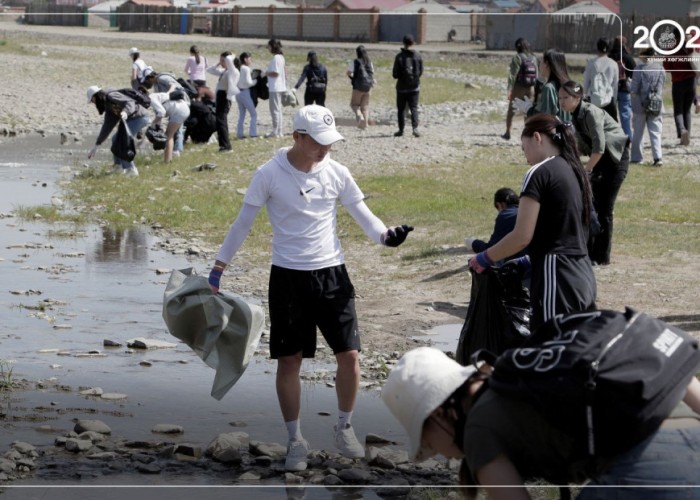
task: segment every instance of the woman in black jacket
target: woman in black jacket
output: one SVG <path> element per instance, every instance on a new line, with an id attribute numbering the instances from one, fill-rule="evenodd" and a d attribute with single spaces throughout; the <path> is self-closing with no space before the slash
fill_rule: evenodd
<path id="1" fill-rule="evenodd" d="M 327 70 L 325 66 L 319 62 L 316 51 L 309 51 L 307 57 L 308 64 L 304 66 L 302 73 L 294 88 L 298 89 L 306 79 L 306 89 L 304 95 L 304 105 L 316 104 L 321 106 L 325 106 L 326 92 L 328 77 Z"/>

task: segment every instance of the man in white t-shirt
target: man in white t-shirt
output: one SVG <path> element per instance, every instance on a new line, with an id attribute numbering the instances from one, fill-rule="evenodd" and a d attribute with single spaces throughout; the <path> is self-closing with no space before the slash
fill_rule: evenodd
<path id="1" fill-rule="evenodd" d="M 317 105 L 309 105 L 298 110 L 294 117 L 293 147 L 280 149 L 271 160 L 258 169 L 246 193 L 241 210 L 226 236 L 209 276 L 209 283 L 214 293 L 218 292 L 222 273 L 248 235 L 258 212 L 265 206 L 272 228 L 272 263 L 269 288 L 270 332 L 270 356 L 278 361 L 276 384 L 278 399 L 288 432 L 289 442 L 285 466 L 288 471 L 306 470 L 309 446 L 300 431 L 301 384 L 299 376 L 303 357 L 310 358 L 315 355 L 317 326 L 336 356 L 337 364 L 336 383 L 339 417 L 335 430 L 335 444 L 345 457 L 364 458 L 364 449 L 356 438 L 350 422 L 360 380 L 359 354 L 360 344 L 353 287 L 344 264 L 344 254 L 336 231 L 337 201 L 343 205 L 371 239 L 380 244 L 393 247 L 400 245 L 413 228 L 404 224 L 390 229 L 365 206 L 364 196 L 346 167 L 331 159 L 329 153 L 333 144 L 344 139 L 337 131 L 331 110 Z"/>
<path id="2" fill-rule="evenodd" d="M 283 131 L 282 96 L 287 91 L 285 61 L 282 51 L 282 45 L 280 40 L 271 38 L 268 42 L 268 47 L 273 56 L 265 71 L 264 76 L 267 76 L 267 82 L 269 93 L 268 99 L 270 112 L 272 120 L 272 129 L 270 133 L 266 134 L 266 137 L 282 137 Z"/>

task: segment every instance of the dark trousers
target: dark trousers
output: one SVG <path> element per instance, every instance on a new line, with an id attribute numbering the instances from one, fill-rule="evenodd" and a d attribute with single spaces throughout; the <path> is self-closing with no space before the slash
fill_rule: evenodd
<path id="1" fill-rule="evenodd" d="M 410 109 L 411 117 L 411 121 L 413 129 L 417 128 L 419 124 L 418 109 L 417 109 L 419 98 L 419 91 L 413 91 L 409 92 L 397 92 L 397 97 L 398 125 L 399 131 L 404 132 L 406 108 Z"/>
<path id="2" fill-rule="evenodd" d="M 506 131 L 510 133 L 512 125 L 513 118 L 515 114 L 515 110 L 512 104 L 513 99 L 517 98 L 522 99 L 527 96 L 531 101 L 534 99 L 534 86 L 528 87 L 523 86 L 516 82 L 513 87 L 511 95 L 511 99 L 509 102 L 506 118 Z"/>
<path id="3" fill-rule="evenodd" d="M 218 142 L 220 149 L 231 149 L 229 137 L 228 121 L 227 120 L 230 107 L 230 103 L 227 97 L 227 91 L 219 90 L 216 94 L 216 127 Z"/>
<path id="4" fill-rule="evenodd" d="M 610 103 L 602 108 L 604 110 L 616 121 L 619 123 L 618 114 L 618 106 L 617 99 L 613 96 Z"/>
<path id="5" fill-rule="evenodd" d="M 305 106 L 313 104 L 316 104 L 320 106 L 325 106 L 326 92 L 321 90 L 320 92 L 311 90 L 307 87 L 304 94 L 304 104 Z"/>
<path id="6" fill-rule="evenodd" d="M 691 127 L 691 110 L 695 96 L 695 78 L 688 78 L 686 79 L 672 83 L 672 95 L 674 119 L 678 137 L 680 138 L 683 131 L 690 133 Z"/>
<path id="7" fill-rule="evenodd" d="M 594 207 L 597 213 L 600 225 L 600 233 L 590 238 L 588 244 L 588 251 L 590 260 L 598 264 L 609 264 L 612 244 L 613 222 L 613 214 L 615 202 L 621 186 L 628 172 L 629 158 L 629 140 L 619 162 L 615 162 L 607 151 L 596 165 L 591 176 L 591 183 Z"/>

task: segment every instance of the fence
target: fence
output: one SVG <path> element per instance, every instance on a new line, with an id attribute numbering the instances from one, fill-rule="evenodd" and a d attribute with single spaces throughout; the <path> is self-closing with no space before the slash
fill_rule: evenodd
<path id="1" fill-rule="evenodd" d="M 87 26 L 87 9 L 81 6 L 65 5 L 54 5 L 28 4 L 26 10 L 24 20 L 25 24 L 42 25 L 79 26 Z"/>
<path id="2" fill-rule="evenodd" d="M 116 9 L 118 26 L 120 31 L 133 32 L 150 32 L 184 34 L 192 33 L 192 16 L 188 15 L 187 9 L 183 9 L 170 6 L 170 7 L 139 5 L 130 2 L 126 2 Z"/>

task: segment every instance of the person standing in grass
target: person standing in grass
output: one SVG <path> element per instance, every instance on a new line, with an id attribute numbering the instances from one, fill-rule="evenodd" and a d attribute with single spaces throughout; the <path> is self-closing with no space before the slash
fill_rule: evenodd
<path id="1" fill-rule="evenodd" d="M 326 92 L 328 80 L 328 75 L 326 67 L 319 62 L 317 53 L 314 51 L 309 51 L 307 55 L 307 60 L 308 64 L 304 66 L 302 73 L 294 88 L 298 89 L 306 79 L 306 87 L 304 95 L 304 105 L 316 104 L 321 106 L 325 106 Z"/>
<path id="2" fill-rule="evenodd" d="M 643 159 L 642 146 L 645 128 L 647 128 L 650 141 L 653 160 L 653 166 L 658 167 L 662 166 L 662 147 L 661 139 L 663 127 L 663 119 L 662 114 L 664 110 L 663 101 L 658 115 L 648 114 L 645 108 L 645 104 L 648 100 L 651 93 L 656 93 L 661 97 L 667 76 L 660 62 L 648 62 L 649 57 L 653 57 L 655 53 L 654 49 L 648 48 L 640 53 L 641 64 L 637 68 L 633 76 L 630 90 L 633 115 L 633 129 L 631 149 L 631 163 L 641 163 Z"/>
<path id="3" fill-rule="evenodd" d="M 184 71 L 187 76 L 189 81 L 193 83 L 197 88 L 207 86 L 206 78 L 207 62 L 206 57 L 202 56 L 197 45 L 192 45 L 189 50 L 190 54 L 185 64 Z"/>
<path id="4" fill-rule="evenodd" d="M 565 82 L 569 80 L 568 71 L 565 54 L 560 50 L 553 48 L 544 52 L 540 65 L 539 72 L 541 78 L 545 83 L 536 95 L 534 103 L 526 97 L 513 99 L 513 105 L 517 111 L 524 113 L 529 117 L 539 113 L 543 113 L 556 115 L 564 122 L 571 121 L 571 114 L 561 109 L 559 105 L 558 93 L 559 89 Z"/>
<path id="5" fill-rule="evenodd" d="M 396 85 L 396 97 L 398 120 L 398 131 L 393 135 L 399 137 L 403 135 L 404 129 L 406 110 L 410 111 L 414 137 L 420 137 L 418 106 L 420 91 L 420 79 L 423 73 L 423 62 L 420 54 L 413 47 L 415 42 L 412 34 L 408 34 L 403 37 L 403 46 L 400 53 L 396 55 L 392 71 L 393 78 L 397 80 Z"/>
<path id="6" fill-rule="evenodd" d="M 141 60 L 139 48 L 133 47 L 129 51 L 129 55 L 132 60 L 131 73 L 131 80 L 130 80 L 132 89 L 137 90 L 140 84 L 141 80 L 143 76 L 143 71 L 147 66 L 147 65 L 142 58 Z"/>
<path id="7" fill-rule="evenodd" d="M 266 76 L 269 93 L 268 103 L 272 121 L 272 130 L 264 137 L 274 138 L 283 136 L 283 113 L 282 96 L 287 91 L 286 74 L 286 62 L 283 54 L 281 41 L 274 38 L 268 41 L 268 49 L 273 56 L 262 76 Z"/>
<path id="8" fill-rule="evenodd" d="M 318 328 L 335 354 L 337 362 L 336 385 L 339 415 L 335 429 L 335 444 L 343 455 L 350 458 L 364 458 L 364 449 L 355 436 L 351 421 L 360 379 L 359 353 L 360 341 L 355 304 L 355 292 L 344 263 L 344 257 L 337 231 L 337 202 L 341 203 L 374 242 L 391 247 L 400 246 L 413 228 L 406 225 L 388 228 L 365 205 L 363 195 L 347 168 L 330 158 L 331 146 L 344 138 L 337 132 L 332 111 L 317 105 L 309 105 L 298 110 L 294 117 L 293 147 L 280 149 L 271 160 L 257 170 L 246 193 L 241 210 L 226 236 L 209 276 L 209 283 L 214 293 L 218 293 L 222 273 L 245 240 L 259 211 L 265 206 L 272 228 L 272 265 L 269 284 L 270 356 L 277 361 L 276 387 L 278 399 L 289 437 L 285 469 L 292 471 L 306 470 L 309 445 L 302 435 L 300 425 L 301 395 L 300 371 L 303 358 L 311 358 L 315 355 Z"/>
<path id="9" fill-rule="evenodd" d="M 521 37 L 516 40 L 515 44 L 516 52 L 511 61 L 507 85 L 508 85 L 508 108 L 506 118 L 506 132 L 500 137 L 505 140 L 510 140 L 511 134 L 512 121 L 515 113 L 515 110 L 512 104 L 515 98 L 523 99 L 526 97 L 531 100 L 534 99 L 534 90 L 538 74 L 537 68 L 538 64 L 537 59 L 531 49 L 527 40 Z"/>
<path id="10" fill-rule="evenodd" d="M 240 91 L 235 97 L 238 107 L 239 113 L 237 127 L 237 137 L 242 140 L 245 136 L 244 131 L 246 112 L 250 115 L 249 133 L 249 137 L 253 138 L 257 137 L 257 112 L 255 104 L 252 99 L 251 90 L 257 83 L 257 78 L 252 78 L 251 65 L 252 60 L 251 55 L 247 52 L 243 52 L 234 63 L 238 62 L 237 66 L 239 73 L 238 87 Z"/>
<path id="11" fill-rule="evenodd" d="M 229 51 L 225 51 L 220 54 L 220 59 L 217 65 L 208 68 L 207 72 L 218 77 L 218 82 L 216 88 L 216 113 L 217 135 L 219 147 L 219 152 L 227 152 L 232 150 L 229 137 L 228 116 L 232 102 L 239 92 L 238 83 L 240 75 L 239 71 L 234 64 L 234 55 Z"/>

